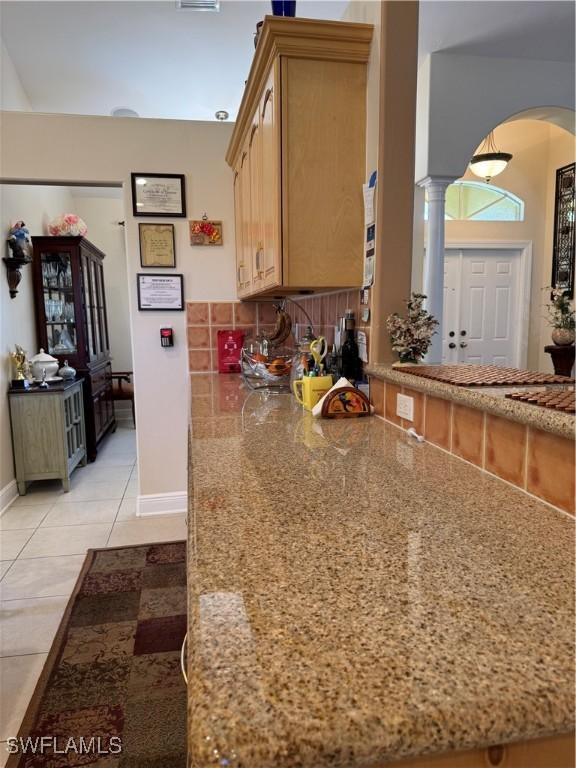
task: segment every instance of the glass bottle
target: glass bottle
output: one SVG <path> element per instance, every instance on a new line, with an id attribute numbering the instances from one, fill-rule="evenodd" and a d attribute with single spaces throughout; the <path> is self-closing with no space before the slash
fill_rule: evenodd
<path id="1" fill-rule="evenodd" d="M 341 348 L 341 368 L 342 376 L 346 378 L 353 383 L 361 378 L 361 365 L 359 355 L 359 351 L 355 336 L 355 323 L 354 314 L 350 309 L 346 309 L 344 320 L 345 338 Z"/>

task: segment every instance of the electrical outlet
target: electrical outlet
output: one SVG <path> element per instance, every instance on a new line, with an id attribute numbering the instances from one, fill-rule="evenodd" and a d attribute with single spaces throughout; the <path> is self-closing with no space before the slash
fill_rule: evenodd
<path id="1" fill-rule="evenodd" d="M 401 394 L 397 394 L 397 400 L 396 415 L 404 419 L 409 421 L 413 421 L 414 401 L 413 397 Z"/>

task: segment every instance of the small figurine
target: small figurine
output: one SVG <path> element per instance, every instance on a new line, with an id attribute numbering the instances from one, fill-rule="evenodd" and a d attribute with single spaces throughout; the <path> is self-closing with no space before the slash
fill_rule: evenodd
<path id="1" fill-rule="evenodd" d="M 24 259 L 27 262 L 31 261 L 33 250 L 32 241 L 29 230 L 26 226 L 24 221 L 20 220 L 13 225 L 9 231 L 8 242 L 9 247 L 12 253 L 12 257 Z"/>
<path id="2" fill-rule="evenodd" d="M 26 351 L 19 345 L 15 344 L 15 352 L 11 352 L 10 355 L 14 368 L 15 376 L 14 381 L 24 381 L 27 377 L 26 373 L 27 363 Z"/>

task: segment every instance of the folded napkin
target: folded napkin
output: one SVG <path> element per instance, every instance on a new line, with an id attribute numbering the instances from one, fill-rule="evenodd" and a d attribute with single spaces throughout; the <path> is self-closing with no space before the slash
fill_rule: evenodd
<path id="1" fill-rule="evenodd" d="M 313 417 L 317 418 L 321 417 L 322 409 L 323 404 L 326 397 L 332 392 L 339 389 L 346 387 L 350 387 L 354 386 L 345 377 L 341 377 L 333 386 L 318 402 L 312 410 Z M 370 412 L 373 414 L 374 410 L 373 406 L 370 406 Z"/>

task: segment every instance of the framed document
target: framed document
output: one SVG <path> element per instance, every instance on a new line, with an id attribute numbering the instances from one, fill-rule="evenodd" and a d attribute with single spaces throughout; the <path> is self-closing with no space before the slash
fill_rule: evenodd
<path id="1" fill-rule="evenodd" d="M 176 264 L 175 259 L 175 248 L 174 225 L 170 224 L 161 224 L 139 223 L 140 259 L 142 268 L 175 268 Z"/>
<path id="2" fill-rule="evenodd" d="M 132 188 L 133 216 L 172 217 L 186 217 L 185 182 L 185 175 L 179 174 L 131 173 Z"/>
<path id="3" fill-rule="evenodd" d="M 157 274 L 149 274 L 137 273 L 138 310 L 143 311 L 152 311 L 156 310 L 167 311 L 180 311 L 184 310 L 183 275 Z"/>

